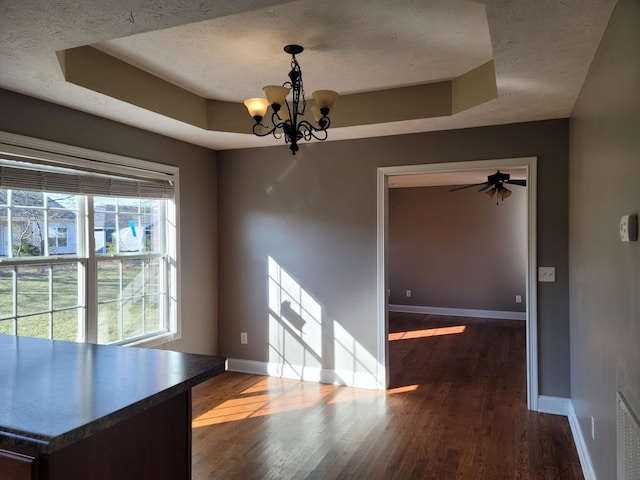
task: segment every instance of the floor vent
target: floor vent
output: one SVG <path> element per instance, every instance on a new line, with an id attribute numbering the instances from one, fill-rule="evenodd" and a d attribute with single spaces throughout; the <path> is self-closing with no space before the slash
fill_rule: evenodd
<path id="1" fill-rule="evenodd" d="M 640 479 L 640 423 L 637 416 L 632 409 L 621 392 L 618 392 L 617 397 L 617 480 L 636 480 Z"/>

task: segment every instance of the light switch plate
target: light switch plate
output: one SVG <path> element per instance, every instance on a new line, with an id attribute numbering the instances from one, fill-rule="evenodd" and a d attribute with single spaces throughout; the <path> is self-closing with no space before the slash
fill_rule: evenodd
<path id="1" fill-rule="evenodd" d="M 638 238 L 638 220 L 637 215 L 625 215 L 621 217 L 620 224 L 620 240 L 623 242 L 636 241 Z"/>
<path id="2" fill-rule="evenodd" d="M 556 282 L 556 271 L 555 267 L 538 267 L 538 282 Z"/>

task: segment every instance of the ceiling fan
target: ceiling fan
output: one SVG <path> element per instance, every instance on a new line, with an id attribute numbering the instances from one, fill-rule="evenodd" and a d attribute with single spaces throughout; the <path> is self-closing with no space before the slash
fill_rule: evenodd
<path id="1" fill-rule="evenodd" d="M 477 192 L 483 192 L 492 198 L 497 195 L 497 199 L 503 200 L 511 195 L 513 193 L 504 185 L 507 184 L 522 186 L 526 186 L 526 180 L 515 179 L 511 179 L 509 173 L 503 173 L 498 170 L 495 174 L 489 175 L 486 182 L 458 187 L 448 190 L 451 192 L 479 186 L 483 186 Z"/>

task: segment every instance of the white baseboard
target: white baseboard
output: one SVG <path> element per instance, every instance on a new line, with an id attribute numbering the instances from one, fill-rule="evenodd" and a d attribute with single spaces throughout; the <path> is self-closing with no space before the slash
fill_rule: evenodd
<path id="1" fill-rule="evenodd" d="M 355 372 L 323 369 L 316 367 L 295 366 L 272 362 L 263 362 L 229 358 L 228 361 L 228 370 L 235 372 L 269 376 L 340 385 L 370 389 L 378 389 L 379 384 L 374 374 L 362 372 Z"/>
<path id="2" fill-rule="evenodd" d="M 570 399 L 558 397 L 544 396 L 538 396 L 538 411 L 542 413 L 556 414 L 568 417 L 570 427 L 585 479 L 586 480 L 597 480 L 583 434 L 578 422 L 573 405 Z"/>
<path id="3" fill-rule="evenodd" d="M 455 316 L 479 318 L 489 318 L 515 320 L 526 320 L 526 312 L 498 311 L 487 310 L 467 309 L 436 307 L 391 304 L 387 307 L 389 311 L 407 313 L 427 314 L 451 316 Z"/>
<path id="4" fill-rule="evenodd" d="M 234 372 L 251 374 L 258 375 L 269 375 L 267 364 L 268 363 L 255 361 L 239 359 L 227 358 L 227 370 Z"/>
<path id="5" fill-rule="evenodd" d="M 567 398 L 547 396 L 542 396 L 542 395 L 538 397 L 538 411 L 541 413 L 546 413 L 559 415 L 568 416 L 571 406 L 571 401 Z"/>
<path id="6" fill-rule="evenodd" d="M 570 403 L 569 408 L 568 418 L 575 444 L 582 468 L 585 480 L 597 480 L 597 479 L 583 433 L 581 429 L 572 403 Z"/>

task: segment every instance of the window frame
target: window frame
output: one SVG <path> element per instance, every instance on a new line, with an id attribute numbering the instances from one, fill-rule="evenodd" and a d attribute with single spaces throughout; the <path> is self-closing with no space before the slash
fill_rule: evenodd
<path id="1" fill-rule="evenodd" d="M 0 156 L 5 155 L 30 159 L 36 158 L 62 167 L 77 168 L 88 170 L 97 168 L 100 172 L 132 178 L 169 181 L 173 184 L 173 198 L 165 198 L 165 216 L 168 227 L 166 237 L 168 288 L 166 294 L 167 331 L 159 334 L 131 341 L 116 342 L 117 345 L 148 347 L 155 347 L 181 338 L 180 300 L 181 282 L 179 197 L 180 199 L 179 168 L 175 166 L 78 147 L 0 131 Z M 95 274 L 99 257 L 94 254 L 89 255 L 94 240 L 89 221 L 83 221 L 84 236 L 89 245 L 80 245 L 82 239 L 78 238 L 78 255 L 73 257 L 84 265 L 85 341 L 97 341 L 97 278 Z M 32 260 L 47 263 L 56 257 L 34 257 Z M 88 282 L 95 282 L 96 288 L 88 288 Z M 86 252 L 86 256 L 79 253 Z"/>

